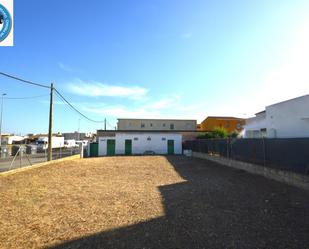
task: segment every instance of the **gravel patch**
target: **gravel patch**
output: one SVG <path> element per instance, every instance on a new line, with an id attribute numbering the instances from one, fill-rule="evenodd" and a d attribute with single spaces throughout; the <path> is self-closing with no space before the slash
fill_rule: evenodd
<path id="1" fill-rule="evenodd" d="M 0 248 L 153 248 L 309 248 L 309 192 L 242 171 L 229 168 L 205 160 L 178 156 L 145 156 L 135 157 L 107 157 L 68 161 L 7 176 L 0 177 Z"/>

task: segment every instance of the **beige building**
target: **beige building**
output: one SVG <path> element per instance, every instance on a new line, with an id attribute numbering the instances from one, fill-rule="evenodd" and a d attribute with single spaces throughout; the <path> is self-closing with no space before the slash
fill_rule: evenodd
<path id="1" fill-rule="evenodd" d="M 197 126 L 197 121 L 195 120 L 183 120 L 163 119 L 118 119 L 118 121 L 117 126 L 118 130 L 134 130 L 138 131 L 149 130 L 165 130 L 186 131 L 195 131 Z"/>

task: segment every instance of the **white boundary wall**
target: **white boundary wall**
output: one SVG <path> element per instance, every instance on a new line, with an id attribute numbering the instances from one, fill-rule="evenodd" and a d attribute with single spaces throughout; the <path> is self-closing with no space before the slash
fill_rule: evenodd
<path id="1" fill-rule="evenodd" d="M 182 154 L 182 134 L 172 133 L 126 133 L 118 133 L 114 136 L 106 136 L 98 138 L 99 146 L 99 156 L 103 156 L 107 154 L 107 139 L 115 139 L 115 149 L 116 155 L 121 155 L 125 154 L 125 140 L 127 139 L 132 140 L 132 154 L 142 154 L 146 151 L 152 151 L 158 154 L 168 154 L 168 145 L 167 147 L 168 140 L 174 140 L 174 154 Z"/>

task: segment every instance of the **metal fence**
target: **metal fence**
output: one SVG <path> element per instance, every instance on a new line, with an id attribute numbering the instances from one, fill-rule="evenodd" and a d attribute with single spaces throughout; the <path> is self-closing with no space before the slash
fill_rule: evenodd
<path id="1" fill-rule="evenodd" d="M 0 147 L 0 172 L 7 171 L 13 169 L 32 165 L 37 163 L 46 162 L 47 160 L 47 149 L 42 149 L 34 145 L 7 145 Z M 58 159 L 66 157 L 73 155 L 80 154 L 80 150 L 79 147 L 73 147 L 69 148 L 56 148 L 52 150 L 52 160 Z"/>
<path id="2" fill-rule="evenodd" d="M 188 149 L 197 152 L 220 155 L 220 156 L 232 159 L 248 162 L 282 170 L 286 170 L 304 174 L 309 174 L 309 138 L 299 138 L 277 139 L 269 139 L 265 138 L 259 139 L 229 139 L 203 139 L 185 142 L 184 149 Z"/>

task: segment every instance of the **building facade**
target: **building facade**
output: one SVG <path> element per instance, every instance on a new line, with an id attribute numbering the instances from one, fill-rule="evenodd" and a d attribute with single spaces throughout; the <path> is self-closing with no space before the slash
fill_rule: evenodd
<path id="1" fill-rule="evenodd" d="M 98 135 L 97 139 L 98 143 L 98 156 L 115 155 L 123 155 L 146 154 L 182 154 L 182 135 L 178 133 L 164 132 L 155 132 L 151 131 L 141 132 L 133 132 L 125 131 L 121 132 L 117 131 L 112 132 L 104 131 L 98 131 Z"/>
<path id="2" fill-rule="evenodd" d="M 93 137 L 93 134 L 91 133 L 82 133 L 76 132 L 72 132 L 70 133 L 63 133 L 62 135 L 64 136 L 65 140 L 72 140 L 70 139 L 79 140 L 85 140 L 89 139 Z"/>
<path id="3" fill-rule="evenodd" d="M 246 122 L 244 130 L 244 137 L 249 138 L 257 138 L 266 137 L 267 135 L 266 115 L 266 111 L 261 111 L 263 112 L 256 113 L 254 117 L 247 119 Z"/>
<path id="4" fill-rule="evenodd" d="M 260 115 L 260 113 L 256 114 L 256 117 L 249 119 L 245 128 L 244 133 L 244 137 L 248 138 L 255 137 L 262 137 L 264 136 L 270 138 L 288 138 L 305 137 L 309 137 L 309 95 L 305 95 L 300 97 L 274 104 L 266 107 L 263 115 Z"/>
<path id="5" fill-rule="evenodd" d="M 232 117 L 208 116 L 200 125 L 200 130 L 203 131 L 213 131 L 216 127 L 224 128 L 230 133 L 234 131 L 238 131 L 238 132 L 242 131 L 245 124 L 245 119 Z"/>
<path id="6" fill-rule="evenodd" d="M 1 140 L 1 145 L 11 145 L 16 142 L 21 142 L 25 140 L 26 138 L 27 140 L 27 136 L 23 136 L 9 135 L 2 135 Z"/>
<path id="7" fill-rule="evenodd" d="M 165 131 L 166 130 L 187 131 L 195 131 L 197 126 L 197 121 L 195 120 L 184 120 L 162 119 L 118 119 L 117 128 L 119 130 L 124 131 L 129 130 L 133 131 L 154 130 L 158 131 L 161 130 Z"/>

